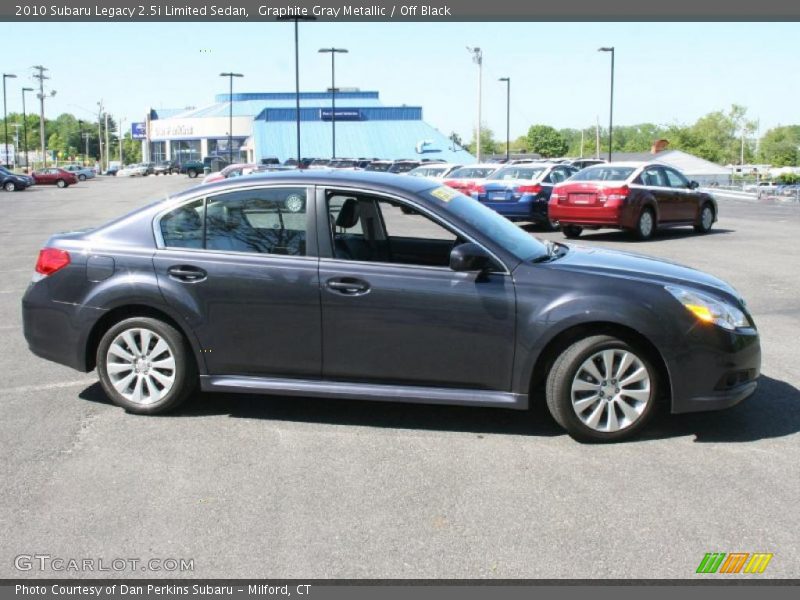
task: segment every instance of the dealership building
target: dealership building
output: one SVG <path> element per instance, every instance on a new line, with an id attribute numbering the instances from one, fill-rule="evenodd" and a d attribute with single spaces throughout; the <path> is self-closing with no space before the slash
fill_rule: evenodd
<path id="1" fill-rule="evenodd" d="M 143 155 L 148 161 L 171 160 L 183 162 L 217 155 L 228 158 L 229 130 L 232 138 L 231 149 L 235 162 L 255 162 L 274 157 L 282 161 L 296 157 L 297 100 L 295 92 L 223 94 L 217 95 L 213 104 L 198 108 L 174 109 L 149 109 L 145 123 L 134 124 L 134 134 L 143 141 Z M 343 88 L 335 93 L 335 114 L 330 92 L 300 92 L 301 157 L 307 158 L 330 158 L 332 154 L 332 127 L 335 119 L 336 156 L 348 158 L 412 159 L 437 159 L 464 164 L 474 162 L 474 157 L 424 120 L 420 106 L 384 106 L 377 92 Z"/>

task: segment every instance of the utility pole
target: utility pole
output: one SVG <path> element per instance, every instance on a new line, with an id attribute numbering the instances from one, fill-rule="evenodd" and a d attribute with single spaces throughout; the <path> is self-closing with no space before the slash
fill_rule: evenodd
<path id="1" fill-rule="evenodd" d="M 99 153 L 98 162 L 100 166 L 100 171 L 104 172 L 102 167 L 103 155 L 103 147 L 102 126 L 103 104 L 102 100 L 97 103 L 99 108 L 98 113 L 98 147 Z"/>
<path id="2" fill-rule="evenodd" d="M 39 92 L 38 97 L 40 101 L 40 144 L 43 163 L 43 167 L 47 166 L 45 134 L 44 99 L 45 101 L 44 88 L 44 81 L 51 78 L 44 75 L 44 72 L 49 70 L 41 65 L 37 65 L 31 68 L 39 72 L 32 77 L 39 80 Z"/>
<path id="3" fill-rule="evenodd" d="M 19 151 L 19 130 L 21 126 L 18 122 L 11 125 L 15 128 L 15 135 L 14 133 L 15 140 L 15 144 L 14 148 L 15 148 L 14 154 L 13 167 L 15 168 L 18 166 L 16 160 L 17 155 L 18 157 Z"/>
<path id="4" fill-rule="evenodd" d="M 85 142 L 85 159 L 88 159 L 89 149 L 89 144 L 90 134 L 88 133 L 82 133 L 82 137 L 84 138 Z"/>
<path id="5" fill-rule="evenodd" d="M 36 91 L 32 88 L 28 87 L 23 87 L 22 90 L 23 123 L 23 139 L 25 162 L 25 172 L 29 174 L 29 169 L 28 146 L 27 144 L 28 140 L 27 121 L 25 97 L 25 93 L 29 91 Z"/>
<path id="6" fill-rule="evenodd" d="M 108 170 L 109 166 L 110 153 L 109 138 L 109 131 L 108 118 L 109 116 L 107 112 L 105 114 L 105 134 L 106 156 L 106 170 Z"/>
<path id="7" fill-rule="evenodd" d="M 478 65 L 478 83 L 477 106 L 476 148 L 476 158 L 479 163 L 481 160 L 481 141 L 480 137 L 481 133 L 481 125 L 482 93 L 482 50 L 478 47 L 467 47 L 468 51 L 473 54 L 473 62 Z"/>
<path id="8" fill-rule="evenodd" d="M 583 158 L 584 154 L 584 131 L 582 128 L 581 132 L 581 136 L 580 153 L 580 158 Z"/>
<path id="9" fill-rule="evenodd" d="M 119 150 L 119 159 L 121 165 L 123 161 L 123 124 L 125 119 L 121 117 L 118 122 L 118 128 Z"/>

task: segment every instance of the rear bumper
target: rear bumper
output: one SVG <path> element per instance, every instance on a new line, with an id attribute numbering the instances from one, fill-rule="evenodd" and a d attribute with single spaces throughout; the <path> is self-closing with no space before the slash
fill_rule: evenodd
<path id="1" fill-rule="evenodd" d="M 88 372 L 87 356 L 85 351 L 86 343 L 87 322 L 94 322 L 105 312 L 96 308 L 82 307 L 70 303 L 53 301 L 48 296 L 44 282 L 30 284 L 22 300 L 22 310 L 23 332 L 30 350 L 37 356 L 72 368 L 82 372 Z"/>
<path id="2" fill-rule="evenodd" d="M 563 224 L 575 225 L 589 227 L 604 227 L 623 228 L 622 212 L 618 206 L 606 207 L 608 206 L 577 206 L 554 203 L 549 206 L 550 218 L 558 221 Z"/>
<path id="3" fill-rule="evenodd" d="M 527 220 L 534 222 L 545 223 L 549 221 L 548 204 L 547 199 L 545 199 L 531 195 L 522 195 L 518 200 L 504 201 L 494 201 L 478 197 L 477 199 L 485 206 L 510 219 Z"/>

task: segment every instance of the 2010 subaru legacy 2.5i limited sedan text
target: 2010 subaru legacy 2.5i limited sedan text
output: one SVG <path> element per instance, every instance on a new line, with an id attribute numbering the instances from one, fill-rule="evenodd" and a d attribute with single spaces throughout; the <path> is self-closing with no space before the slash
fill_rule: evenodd
<path id="1" fill-rule="evenodd" d="M 760 368 L 760 344 L 755 325 L 737 291 L 723 281 L 693 269 L 631 254 L 540 241 L 470 197 L 425 179 L 373 173 L 315 171 L 271 174 L 201 186 L 148 206 L 94 230 L 52 236 L 39 255 L 35 276 L 23 299 L 24 332 L 35 354 L 85 372 L 96 367 L 104 390 L 113 401 L 133 413 L 155 414 L 175 407 L 199 386 L 203 390 L 384 400 L 526 409 L 531 398 L 544 396 L 553 418 L 578 440 L 617 441 L 640 431 L 661 401 L 677 413 L 730 407 L 754 393 Z"/>

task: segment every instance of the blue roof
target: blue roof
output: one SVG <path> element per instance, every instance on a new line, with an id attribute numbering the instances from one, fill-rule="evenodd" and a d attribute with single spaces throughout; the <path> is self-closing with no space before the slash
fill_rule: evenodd
<path id="1" fill-rule="evenodd" d="M 475 158 L 465 150 L 454 149 L 454 144 L 444 135 L 423 121 L 419 120 L 336 121 L 336 154 L 340 157 L 356 158 L 361 157 L 389 159 L 419 159 L 428 158 L 468 164 L 475 162 Z M 296 123 L 289 121 L 255 121 L 253 128 L 253 134 L 256 159 L 275 155 L 282 161 L 296 156 Z M 331 156 L 331 123 L 326 121 L 306 121 L 301 123 L 301 156 L 324 158 Z"/>
<path id="2" fill-rule="evenodd" d="M 267 109 L 281 108 L 292 109 L 296 107 L 296 101 L 293 97 L 291 100 L 257 100 L 233 101 L 233 117 L 250 116 L 255 117 Z M 196 118 L 229 116 L 230 103 L 226 101 L 198 108 L 178 110 L 169 110 L 167 116 L 163 110 L 157 110 L 157 118 Z M 337 107 L 347 108 L 352 107 L 381 107 L 382 103 L 378 99 L 362 98 L 354 99 L 340 98 L 337 94 L 336 103 Z M 301 108 L 329 108 L 331 104 L 329 94 L 327 99 L 301 99 Z"/>

